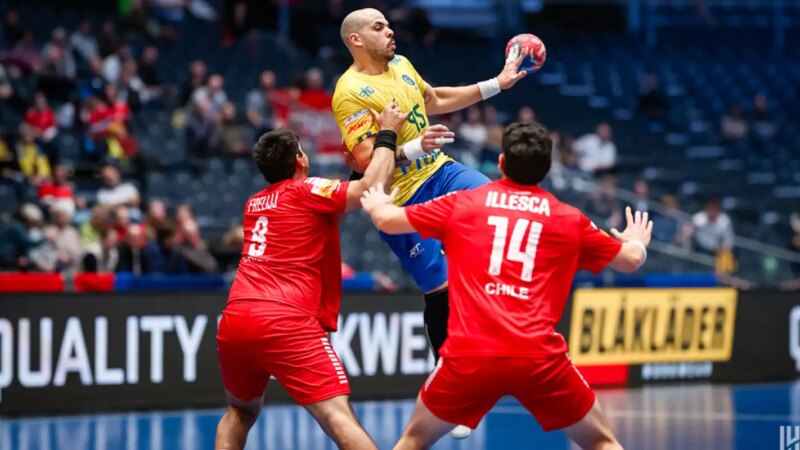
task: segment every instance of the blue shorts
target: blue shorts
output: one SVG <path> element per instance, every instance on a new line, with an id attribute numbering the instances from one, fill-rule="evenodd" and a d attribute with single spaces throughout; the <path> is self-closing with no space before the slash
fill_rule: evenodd
<path id="1" fill-rule="evenodd" d="M 429 292 L 447 282 L 447 265 L 441 241 L 433 239 L 422 239 L 418 233 L 399 235 L 388 235 L 381 232 L 381 237 L 398 257 L 406 271 L 410 273 L 415 282 L 423 292 Z M 454 191 L 473 189 L 491 182 L 484 174 L 456 162 L 450 162 L 441 167 L 422 185 L 404 205 L 419 204 Z"/>

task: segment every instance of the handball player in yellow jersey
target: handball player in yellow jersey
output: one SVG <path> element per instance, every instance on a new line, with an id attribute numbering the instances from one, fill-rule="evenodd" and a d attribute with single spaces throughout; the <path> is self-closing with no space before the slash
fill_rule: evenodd
<path id="1" fill-rule="evenodd" d="M 490 182 L 486 176 L 453 160 L 438 148 L 453 141 L 454 134 L 442 125 L 429 126 L 428 116 L 458 111 L 511 87 L 528 73 L 519 68 L 525 56 L 513 49 L 498 77 L 472 85 L 457 87 L 430 87 L 407 59 L 395 53 L 394 33 L 384 15 L 376 9 L 361 9 L 348 14 L 341 24 L 341 37 L 355 61 L 338 81 L 333 98 L 333 112 L 351 158 L 362 172 L 369 162 L 378 128 L 369 110 L 379 111 L 393 101 L 410 116 L 397 137 L 397 160 L 392 187 L 400 190 L 395 201 L 399 206 L 422 203 L 450 192 L 478 187 Z M 426 305 L 424 315 L 427 333 L 436 358 L 447 335 L 447 322 L 449 314 L 447 282 L 447 266 L 441 243 L 433 239 L 422 239 L 418 233 L 402 235 L 381 235 L 424 293 Z"/>

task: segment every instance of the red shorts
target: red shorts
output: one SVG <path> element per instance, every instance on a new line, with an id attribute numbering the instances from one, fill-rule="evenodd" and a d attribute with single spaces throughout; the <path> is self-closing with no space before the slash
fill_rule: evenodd
<path id="1" fill-rule="evenodd" d="M 500 398 L 507 395 L 515 397 L 537 420 L 546 432 L 567 427 L 579 422 L 591 409 L 596 396 L 566 354 L 546 358 L 502 357 L 462 357 L 442 358 L 422 388 L 421 397 L 424 404 L 435 416 L 449 423 L 469 426 L 474 429 Z"/>
<path id="2" fill-rule="evenodd" d="M 217 335 L 219 362 L 225 389 L 241 400 L 246 401 L 263 396 L 270 376 L 274 376 L 298 404 L 306 405 L 351 393 L 345 372 L 324 331 L 317 318 L 288 307 L 278 306 L 274 308 L 252 307 L 253 302 L 239 302 L 227 307 L 221 318 Z"/>

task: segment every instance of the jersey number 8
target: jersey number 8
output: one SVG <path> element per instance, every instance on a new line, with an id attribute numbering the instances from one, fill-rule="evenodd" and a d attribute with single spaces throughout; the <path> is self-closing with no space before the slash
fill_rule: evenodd
<path id="1" fill-rule="evenodd" d="M 248 252 L 249 256 L 262 256 L 265 252 L 267 246 L 266 241 L 266 236 L 268 229 L 268 219 L 265 217 L 259 217 L 252 231 L 251 243 Z"/>

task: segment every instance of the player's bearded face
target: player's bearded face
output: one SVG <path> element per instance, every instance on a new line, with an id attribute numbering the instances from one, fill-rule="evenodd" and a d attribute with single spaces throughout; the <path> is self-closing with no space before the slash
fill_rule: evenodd
<path id="1" fill-rule="evenodd" d="M 373 59 L 389 61 L 393 59 L 395 55 L 396 46 L 393 33 L 390 29 L 386 28 L 379 31 L 369 29 L 364 35 L 364 48 Z"/>

